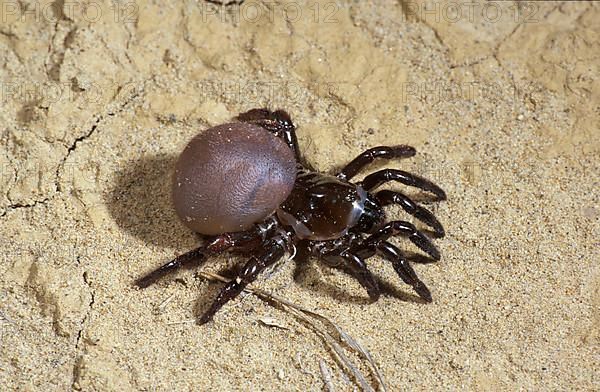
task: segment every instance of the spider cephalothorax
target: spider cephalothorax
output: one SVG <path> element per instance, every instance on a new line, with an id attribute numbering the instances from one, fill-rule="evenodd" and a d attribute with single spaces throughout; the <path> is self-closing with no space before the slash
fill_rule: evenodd
<path id="1" fill-rule="evenodd" d="M 436 236 L 443 237 L 444 229 L 432 213 L 401 193 L 389 190 L 375 191 L 383 183 L 394 181 L 430 192 L 439 200 L 447 199 L 444 191 L 430 181 L 401 170 L 386 169 L 367 175 L 361 182 L 351 183 L 352 178 L 365 166 L 377 158 L 403 158 L 415 155 L 415 149 L 409 146 L 377 147 L 365 151 L 334 175 L 317 172 L 304 161 L 299 152 L 294 126 L 289 115 L 281 110 L 253 109 L 238 116 L 235 122 L 214 127 L 195 137 L 183 152 L 177 164 L 173 188 L 173 197 L 176 209 L 185 224 L 205 237 L 205 244 L 180 256 L 136 281 L 138 287 L 147 287 L 165 274 L 191 262 L 201 263 L 210 255 L 228 250 L 249 253 L 253 255 L 234 279 L 223 288 L 209 309 L 201 317 L 198 323 L 206 323 L 227 302 L 235 297 L 268 266 L 274 264 L 287 252 L 297 253 L 297 248 L 353 275 L 375 301 L 381 295 L 378 284 L 364 261 L 377 253 L 390 261 L 400 278 L 409 285 L 426 301 L 431 302 L 431 293 L 417 276 L 401 250 L 387 240 L 394 235 L 404 235 L 436 261 L 441 256 L 428 237 L 407 221 L 385 221 L 384 205 L 396 204 L 431 228 Z"/>

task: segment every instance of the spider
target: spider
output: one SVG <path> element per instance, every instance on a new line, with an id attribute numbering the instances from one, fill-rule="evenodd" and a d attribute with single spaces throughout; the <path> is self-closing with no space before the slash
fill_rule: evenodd
<path id="1" fill-rule="evenodd" d="M 237 296 L 267 267 L 274 264 L 288 252 L 295 258 L 300 253 L 315 256 L 330 266 L 340 268 L 356 278 L 374 302 L 380 297 L 379 284 L 367 267 L 366 260 L 377 254 L 390 261 L 401 280 L 411 286 L 425 302 L 433 301 L 429 289 L 418 277 L 401 250 L 387 240 L 394 236 L 405 236 L 434 260 L 440 260 L 440 253 L 428 237 L 409 222 L 400 220 L 386 221 L 385 206 L 396 204 L 431 228 L 436 237 L 444 237 L 444 228 L 432 213 L 402 193 L 390 190 L 377 190 L 382 184 L 394 181 L 432 193 L 437 201 L 446 199 L 446 194 L 441 188 L 428 180 L 402 170 L 386 169 L 369 174 L 361 182 L 350 182 L 358 172 L 376 159 L 408 158 L 416 154 L 415 148 L 404 145 L 375 147 L 363 152 L 334 175 L 318 172 L 301 156 L 292 120 L 284 110 L 253 109 L 237 116 L 233 122 L 211 128 L 195 137 L 183 151 L 177 163 L 173 185 L 173 198 L 176 211 L 184 223 L 204 238 L 204 245 L 179 256 L 134 282 L 140 288 L 147 287 L 166 274 L 192 262 L 201 264 L 210 256 L 226 251 L 235 251 L 252 255 L 234 279 L 224 286 L 212 304 L 198 320 L 199 325 L 208 322 L 222 306 Z"/>

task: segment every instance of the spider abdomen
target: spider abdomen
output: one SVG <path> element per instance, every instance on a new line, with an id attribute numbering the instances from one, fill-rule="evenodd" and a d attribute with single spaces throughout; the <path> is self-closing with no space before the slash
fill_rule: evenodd
<path id="1" fill-rule="evenodd" d="M 213 235 L 246 230 L 272 213 L 287 198 L 293 187 L 296 176 L 296 162 L 293 152 L 282 140 L 261 127 L 252 124 L 237 122 L 217 126 L 209 129 L 193 138 L 181 154 L 176 165 L 173 186 L 173 199 L 176 212 L 185 224 L 196 232 L 207 235 Z"/>

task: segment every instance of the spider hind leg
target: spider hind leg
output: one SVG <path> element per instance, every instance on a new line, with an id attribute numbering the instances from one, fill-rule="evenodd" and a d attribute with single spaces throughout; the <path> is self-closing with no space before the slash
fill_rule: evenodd
<path id="1" fill-rule="evenodd" d="M 251 249 L 257 246 L 261 241 L 261 236 L 260 227 L 255 226 L 252 230 L 232 233 L 227 233 L 212 237 L 206 239 L 207 244 L 180 255 L 156 269 L 136 280 L 133 284 L 141 288 L 145 288 L 155 283 L 156 281 L 180 268 L 194 265 L 198 266 L 205 262 L 208 256 L 218 254 L 231 249 Z"/>
<path id="2" fill-rule="evenodd" d="M 271 240 L 266 245 L 262 254 L 257 257 L 250 258 L 235 278 L 223 287 L 210 307 L 198 320 L 198 324 L 202 325 L 210 321 L 216 312 L 220 309 L 228 302 L 238 296 L 248 284 L 252 283 L 264 269 L 278 261 L 284 255 L 285 250 L 282 244 L 276 240 Z"/>
<path id="3" fill-rule="evenodd" d="M 182 267 L 191 265 L 193 262 L 199 265 L 206 261 L 207 255 L 206 247 L 202 246 L 178 256 L 172 260 L 147 274 L 135 280 L 134 285 L 140 288 L 146 288 L 155 283 L 158 279 Z"/>

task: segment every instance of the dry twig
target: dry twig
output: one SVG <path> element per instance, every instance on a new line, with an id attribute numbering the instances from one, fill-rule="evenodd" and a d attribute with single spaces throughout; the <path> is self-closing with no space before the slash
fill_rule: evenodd
<path id="1" fill-rule="evenodd" d="M 339 342 L 343 343 L 348 350 L 356 353 L 365 360 L 372 370 L 377 382 L 379 389 L 384 392 L 386 391 L 385 384 L 383 377 L 372 357 L 368 351 L 336 324 L 326 317 L 293 303 L 282 297 L 259 289 L 251 288 L 246 287 L 244 290 L 257 296 L 269 302 L 274 302 L 280 305 L 284 310 L 289 312 L 310 326 L 325 342 L 332 349 L 336 356 L 337 361 L 352 375 L 360 387 L 365 391 L 374 391 L 373 387 L 369 384 L 366 378 L 347 356 Z M 227 278 L 211 272 L 201 271 L 198 273 L 205 278 L 215 281 L 220 281 L 226 283 L 230 281 Z M 325 379 L 326 386 L 329 388 L 329 382 Z M 322 375 L 323 373 L 323 368 L 320 364 Z M 333 330 L 333 334 L 329 332 Z"/>

